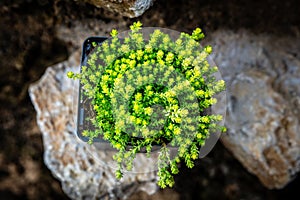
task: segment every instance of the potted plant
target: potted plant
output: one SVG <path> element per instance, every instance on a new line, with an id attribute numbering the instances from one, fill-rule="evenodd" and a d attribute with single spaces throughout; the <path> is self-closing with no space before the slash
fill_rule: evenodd
<path id="1" fill-rule="evenodd" d="M 205 37 L 200 28 L 195 29 L 191 35 L 182 32 L 174 41 L 171 34 L 158 29 L 143 31 L 141 22 L 136 22 L 130 26 L 130 30 L 125 37 L 121 37 L 117 30 L 112 30 L 110 38 L 98 44 L 94 43 L 93 48 L 81 69 L 80 73 L 68 72 L 68 78 L 78 79 L 83 89 L 82 95 L 88 100 L 93 114 L 87 120 L 93 125 L 92 129 L 83 130 L 82 135 L 91 143 L 99 138 L 109 142 L 117 151 L 113 159 L 119 164 L 115 175 L 118 179 L 122 178 L 124 169 L 131 170 L 136 154 L 142 152 L 149 155 L 154 148 L 159 149 L 158 166 L 158 185 L 162 188 L 175 185 L 173 175 L 179 173 L 178 164 L 182 161 L 191 169 L 194 165 L 194 160 L 199 157 L 199 151 L 211 133 L 219 131 L 224 132 L 226 128 L 218 124 L 222 119 L 222 115 L 212 114 L 209 108 L 217 102 L 215 95 L 225 90 L 225 82 L 221 79 L 217 79 L 214 75 L 219 69 L 215 66 L 211 66 L 207 59 L 212 50 L 211 46 L 201 47 L 199 41 Z M 174 156 L 170 156 L 169 147 L 177 147 L 177 152 Z"/>

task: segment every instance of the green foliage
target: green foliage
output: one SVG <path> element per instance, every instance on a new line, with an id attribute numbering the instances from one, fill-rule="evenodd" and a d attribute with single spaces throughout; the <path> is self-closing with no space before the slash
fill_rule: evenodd
<path id="1" fill-rule="evenodd" d="M 179 173 L 178 164 L 181 160 L 191 169 L 194 165 L 194 161 L 199 155 L 199 148 L 204 145 L 204 141 L 209 135 L 211 131 L 226 131 L 225 127 L 219 126 L 218 122 L 222 120 L 222 116 L 204 114 L 205 110 L 217 102 L 213 96 L 225 89 L 225 81 L 216 79 L 213 75 L 217 71 L 217 67 L 208 65 L 207 57 L 212 51 L 211 46 L 201 47 L 199 41 L 205 37 L 200 28 L 195 29 L 191 35 L 182 32 L 175 42 L 168 35 L 156 29 L 151 35 L 146 41 L 141 30 L 142 24 L 136 21 L 130 28 L 129 36 L 122 40 L 118 39 L 118 30 L 112 30 L 111 39 L 96 47 L 95 51 L 90 55 L 86 66 L 82 66 L 81 73 L 68 72 L 67 77 L 80 80 L 83 86 L 85 95 L 92 100 L 93 108 L 96 114 L 95 119 L 91 119 L 96 129 L 95 131 L 86 130 L 82 133 L 89 138 L 89 143 L 92 143 L 94 138 L 101 136 L 119 151 L 114 156 L 119 168 L 116 172 L 116 176 L 119 180 L 123 175 L 123 168 L 131 170 L 135 156 L 144 148 L 149 156 L 154 145 L 161 145 L 158 164 L 158 174 L 159 178 L 158 185 L 163 188 L 174 185 L 173 175 Z M 158 104 L 163 107 L 165 119 L 161 119 L 153 106 Z M 178 147 L 178 153 L 172 160 L 167 145 Z M 163 127 L 157 131 L 150 127 Z"/>

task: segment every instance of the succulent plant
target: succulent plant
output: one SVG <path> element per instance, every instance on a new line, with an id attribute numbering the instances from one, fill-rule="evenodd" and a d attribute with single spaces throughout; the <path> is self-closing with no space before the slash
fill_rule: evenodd
<path id="1" fill-rule="evenodd" d="M 89 138 L 89 143 L 93 143 L 94 138 L 101 137 L 109 142 L 117 151 L 113 158 L 119 164 L 115 175 L 118 179 L 122 178 L 124 169 L 131 170 L 133 166 L 133 160 L 143 148 L 149 157 L 154 146 L 160 146 L 158 161 L 158 185 L 162 188 L 174 186 L 173 175 L 179 173 L 178 164 L 182 161 L 191 169 L 194 165 L 194 160 L 199 157 L 199 150 L 211 133 L 218 131 L 226 131 L 225 127 L 218 125 L 218 122 L 222 120 L 222 116 L 205 111 L 218 101 L 214 96 L 225 89 L 225 81 L 216 79 L 214 75 L 218 68 L 209 64 L 207 57 L 213 51 L 211 46 L 201 47 L 200 41 L 205 37 L 200 28 L 196 28 L 191 34 L 181 33 L 177 39 L 173 40 L 169 34 L 156 28 L 147 38 L 142 31 L 142 25 L 139 21 L 132 24 L 128 36 L 120 38 L 117 30 L 112 30 L 110 39 L 95 47 L 94 51 L 89 55 L 86 66 L 82 66 L 80 73 L 68 72 L 68 78 L 79 79 L 84 89 L 84 93 L 91 101 L 92 106 L 96 114 L 95 118 L 90 119 L 96 130 L 84 130 L 83 135 Z M 169 147 L 177 147 L 177 153 L 174 157 L 170 156 Z"/>

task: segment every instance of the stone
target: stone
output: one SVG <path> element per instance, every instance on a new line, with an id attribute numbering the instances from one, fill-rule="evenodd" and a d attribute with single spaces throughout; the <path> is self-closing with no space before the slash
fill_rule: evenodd
<path id="1" fill-rule="evenodd" d="M 110 149 L 104 149 L 99 147 L 100 144 L 94 145 L 90 145 L 79 140 L 76 135 L 76 125 L 78 86 L 74 81 L 67 78 L 66 73 L 71 70 L 74 71 L 79 71 L 79 62 L 80 54 L 77 50 L 69 59 L 69 60 L 48 68 L 43 76 L 38 82 L 31 85 L 29 89 L 30 97 L 37 112 L 37 121 L 43 136 L 44 152 L 44 161 L 55 177 L 61 181 L 64 192 L 72 199 L 125 199 L 134 193 L 139 191 L 143 191 L 150 195 L 157 191 L 156 180 L 157 182 L 156 172 L 149 163 L 156 161 L 151 158 L 146 158 L 145 154 L 139 154 L 136 159 L 135 167 L 135 171 L 140 173 L 125 173 L 124 177 L 119 181 L 116 180 L 113 167 L 110 163 L 112 162 L 112 156 L 115 152 Z"/>
<path id="2" fill-rule="evenodd" d="M 282 188 L 290 182 L 296 175 L 299 171 L 300 163 L 300 136 L 299 123 L 300 117 L 299 113 L 300 91 L 300 39 L 284 37 L 280 38 L 274 36 L 258 35 L 254 35 L 244 31 L 236 33 L 228 31 L 219 31 L 210 36 L 212 38 L 207 42 L 213 45 L 215 51 L 213 57 L 219 68 L 227 84 L 227 108 L 226 125 L 229 131 L 221 137 L 223 143 L 243 165 L 248 171 L 257 176 L 262 183 L 268 188 Z"/>
<path id="3" fill-rule="evenodd" d="M 119 13 L 120 15 L 125 16 L 132 18 L 137 17 L 141 15 L 153 4 L 153 0 L 88 0 L 89 3 L 95 5 L 95 6 L 104 8 L 113 12 Z"/>
<path id="4" fill-rule="evenodd" d="M 300 96 L 300 43 L 299 38 L 274 36 L 265 34 L 257 35 L 244 31 L 235 32 L 220 30 L 213 33 L 208 34 L 203 44 L 211 44 L 214 50 L 212 57 L 219 68 L 227 87 L 227 108 L 226 125 L 229 129 L 221 138 L 222 142 L 242 164 L 249 172 L 257 176 L 266 187 L 271 189 L 282 188 L 294 179 L 299 171 L 300 163 L 300 134 L 299 130 Z M 85 165 L 101 167 L 96 164 L 89 164 L 89 160 L 93 160 L 93 156 L 85 152 L 93 147 L 83 144 L 78 144 L 73 132 L 75 124 L 70 118 L 73 112 L 70 108 L 71 102 L 70 80 L 66 80 L 64 75 L 67 70 L 75 69 L 79 62 L 74 60 L 80 56 L 78 51 L 70 60 L 48 69 L 43 78 L 36 84 L 30 86 L 30 95 L 38 114 L 38 122 L 43 134 L 45 149 L 45 162 L 55 176 L 61 180 L 64 189 L 71 198 L 82 198 L 90 193 L 80 181 L 81 177 L 89 184 L 92 191 L 99 196 L 101 192 L 106 191 L 112 196 L 118 196 L 118 190 L 130 182 L 117 184 L 114 179 L 113 172 L 106 168 L 100 172 L 90 167 L 87 171 L 81 169 L 81 160 Z M 100 23 L 99 28 L 89 29 L 78 21 L 71 31 L 64 27 L 58 28 L 58 37 L 68 42 L 72 41 L 72 49 L 78 49 L 78 44 L 73 41 L 83 41 L 88 35 L 104 35 L 112 24 L 105 25 L 98 22 L 90 22 L 96 24 Z M 149 179 L 144 179 L 145 187 L 138 185 L 137 187 L 151 193 L 156 191 L 154 181 L 148 181 L 156 178 L 153 173 Z M 71 158 L 64 156 L 63 152 L 70 152 Z M 97 190 L 95 185 L 100 185 L 101 189 Z M 136 186 L 136 182 L 133 181 L 129 184 Z M 81 150 L 74 153 L 76 147 Z M 66 168 L 66 158 L 69 163 Z M 75 171 L 75 176 L 69 177 Z M 120 25 L 125 29 L 125 24 Z"/>

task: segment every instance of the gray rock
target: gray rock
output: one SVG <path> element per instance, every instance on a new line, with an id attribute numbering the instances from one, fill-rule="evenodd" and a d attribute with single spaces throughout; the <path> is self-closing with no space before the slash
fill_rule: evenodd
<path id="1" fill-rule="evenodd" d="M 74 81 L 67 78 L 66 73 L 70 70 L 75 71 L 79 69 L 79 65 L 78 58 L 80 58 L 79 52 L 76 52 L 69 60 L 48 68 L 42 78 L 36 83 L 31 85 L 29 91 L 31 99 L 37 112 L 37 121 L 43 135 L 44 151 L 44 160 L 48 168 L 52 171 L 53 175 L 61 181 L 64 192 L 72 199 L 116 199 L 120 198 L 125 199 L 135 192 L 144 191 L 149 194 L 153 194 L 157 190 L 156 181 L 156 174 L 150 162 L 154 163 L 153 158 L 147 158 L 141 154 L 136 158 L 135 171 L 140 173 L 126 173 L 124 177 L 119 181 L 115 180 L 114 169 L 112 166 L 112 156 L 115 152 L 111 150 L 104 150 L 95 145 L 89 145 L 76 138 L 76 120 L 78 85 Z"/>
<path id="2" fill-rule="evenodd" d="M 248 171 L 256 175 L 265 186 L 269 188 L 281 188 L 291 181 L 299 170 L 300 164 L 300 129 L 299 131 L 300 73 L 300 41 L 296 38 L 278 38 L 274 36 L 257 36 L 244 32 L 233 33 L 224 31 L 215 33 L 211 37 L 215 52 L 213 56 L 215 61 L 218 65 L 227 84 L 227 110 L 226 125 L 229 131 L 221 137 L 224 144 L 244 166 Z"/>
<path id="3" fill-rule="evenodd" d="M 86 1 L 98 7 L 101 7 L 106 9 L 120 14 L 121 15 L 126 16 L 131 18 L 140 16 L 141 15 L 153 4 L 153 0 L 88 0 Z"/>
<path id="4" fill-rule="evenodd" d="M 264 185 L 269 188 L 281 188 L 291 181 L 299 170 L 300 142 L 299 122 L 300 102 L 300 42 L 298 38 L 280 37 L 261 35 L 254 35 L 245 31 L 240 31 L 236 33 L 228 31 L 218 31 L 209 35 L 205 42 L 212 45 L 214 49 L 213 59 L 218 66 L 227 85 L 227 108 L 226 125 L 229 131 L 221 137 L 223 143 L 244 166 L 250 172 L 257 176 Z M 48 69 L 42 79 L 37 84 L 30 86 L 30 95 L 38 114 L 38 122 L 43 134 L 45 149 L 45 162 L 55 176 L 61 180 L 63 187 L 67 194 L 73 198 L 83 198 L 91 194 L 97 197 L 105 194 L 117 197 L 125 187 L 130 189 L 124 193 L 130 194 L 132 188 L 141 188 L 151 193 L 156 191 L 155 180 L 155 173 L 143 178 L 133 176 L 119 183 L 115 181 L 113 171 L 95 161 L 94 154 L 87 153 L 86 151 L 98 152 L 96 157 L 102 153 L 94 146 L 79 143 L 74 136 L 75 123 L 73 118 L 75 109 L 71 109 L 73 92 L 71 82 L 64 77 L 67 70 L 75 69 L 79 61 L 74 61 L 75 57 L 80 58 L 79 54 L 75 54 L 70 60 Z M 82 41 L 86 36 L 91 34 L 102 35 L 111 25 L 107 27 L 103 24 L 99 30 L 90 30 L 79 27 L 84 26 L 79 23 L 78 31 L 69 31 L 63 27 L 58 30 L 58 34 L 61 39 L 73 41 Z M 133 179 L 142 180 L 138 185 Z M 79 48 L 74 43 L 74 49 Z M 77 40 L 72 40 L 75 36 Z"/>

